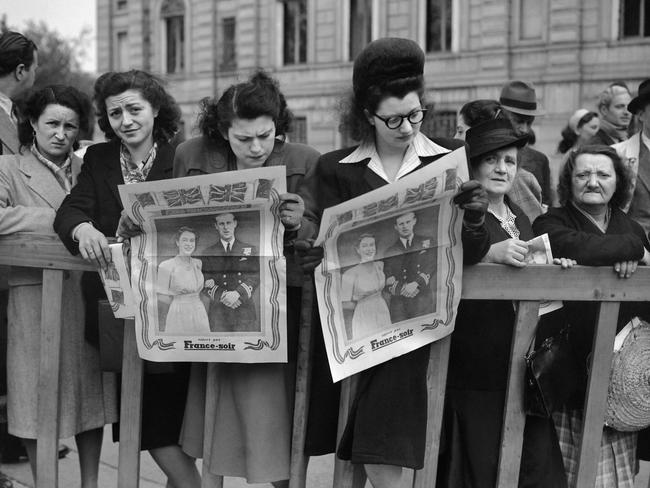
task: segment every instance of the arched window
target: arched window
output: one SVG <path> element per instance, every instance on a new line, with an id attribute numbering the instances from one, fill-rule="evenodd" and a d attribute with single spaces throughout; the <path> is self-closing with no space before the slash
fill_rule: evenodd
<path id="1" fill-rule="evenodd" d="M 161 8 L 161 18 L 163 22 L 164 34 L 164 51 L 165 72 L 169 74 L 180 73 L 184 70 L 185 66 L 185 6 L 183 0 L 165 0 Z"/>

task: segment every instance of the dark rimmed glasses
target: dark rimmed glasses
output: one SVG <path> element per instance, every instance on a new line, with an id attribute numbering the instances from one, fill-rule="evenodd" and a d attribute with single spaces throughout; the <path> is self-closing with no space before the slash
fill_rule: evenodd
<path id="1" fill-rule="evenodd" d="M 404 120 L 407 119 L 410 124 L 418 124 L 423 121 L 424 118 L 427 111 L 427 109 L 418 109 L 413 111 L 406 115 L 396 115 L 386 118 L 384 118 L 375 113 L 374 116 L 381 120 L 390 129 L 397 129 L 402 125 Z"/>

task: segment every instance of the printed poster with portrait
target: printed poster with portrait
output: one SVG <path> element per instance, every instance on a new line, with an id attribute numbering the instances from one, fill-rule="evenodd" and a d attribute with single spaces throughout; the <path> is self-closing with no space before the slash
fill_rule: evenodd
<path id="1" fill-rule="evenodd" d="M 453 331 L 457 308 L 461 295 L 462 261 L 461 232 L 463 211 L 453 204 L 452 199 L 460 184 L 469 179 L 465 150 L 461 148 L 395 182 L 328 209 L 324 211 L 316 244 L 324 248 L 324 259 L 315 272 L 316 287 L 321 321 L 333 381 L 337 381 L 440 339 Z"/>
<path id="2" fill-rule="evenodd" d="M 140 358 L 153 361 L 234 362 L 287 362 L 286 315 L 286 267 L 283 252 L 283 228 L 276 211 L 280 204 L 279 195 L 286 191 L 286 174 L 284 166 L 272 167 L 125 185 L 118 187 L 127 214 L 144 229 L 142 235 L 131 239 L 131 281 L 136 303 L 135 323 Z"/>

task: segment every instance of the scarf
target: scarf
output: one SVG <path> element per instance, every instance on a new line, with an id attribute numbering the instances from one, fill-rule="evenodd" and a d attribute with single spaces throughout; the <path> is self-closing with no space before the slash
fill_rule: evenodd
<path id="1" fill-rule="evenodd" d="M 613 139 L 618 142 L 624 141 L 628 139 L 627 127 L 622 126 L 618 126 L 611 123 L 603 118 L 600 118 L 600 128 L 608 135 Z"/>
<path id="2" fill-rule="evenodd" d="M 137 183 L 145 181 L 156 157 L 157 151 L 157 143 L 154 143 L 144 160 L 139 165 L 133 161 L 130 153 L 124 144 L 121 144 L 120 151 L 120 163 L 123 177 L 125 184 Z"/>
<path id="3" fill-rule="evenodd" d="M 69 194 L 72 186 L 71 152 L 69 153 L 64 163 L 60 166 L 46 158 L 38 149 L 34 142 L 30 148 L 33 155 L 52 172 L 59 183 L 68 195 Z"/>

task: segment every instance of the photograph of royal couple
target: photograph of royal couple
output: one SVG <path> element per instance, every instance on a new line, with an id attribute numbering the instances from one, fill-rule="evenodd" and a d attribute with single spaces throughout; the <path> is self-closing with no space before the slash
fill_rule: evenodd
<path id="1" fill-rule="evenodd" d="M 361 339 L 400 322 L 435 312 L 434 296 L 436 285 L 432 280 L 436 275 L 436 247 L 433 237 L 424 233 L 423 228 L 434 228 L 430 219 L 418 225 L 418 220 L 425 220 L 423 215 L 418 216 L 415 212 L 407 212 L 389 220 L 366 226 L 361 232 L 357 229 L 351 238 L 339 241 L 339 257 L 347 253 L 354 264 L 342 273 L 340 294 L 348 342 Z M 383 252 L 379 252 L 381 242 L 385 243 Z"/>
<path id="2" fill-rule="evenodd" d="M 257 309 L 259 302 L 256 296 L 260 279 L 260 267 L 257 247 L 238 238 L 238 214 L 227 212 L 212 216 L 210 228 L 217 232 L 201 236 L 197 227 L 183 225 L 177 228 L 173 236 L 173 241 L 177 251 L 176 256 L 159 262 L 156 284 L 159 313 L 159 330 L 164 333 L 180 335 L 199 335 L 215 332 L 249 332 L 260 331 Z M 202 250 L 200 257 L 195 257 L 200 238 L 215 242 Z M 159 238 L 169 234 L 159 233 Z"/>

